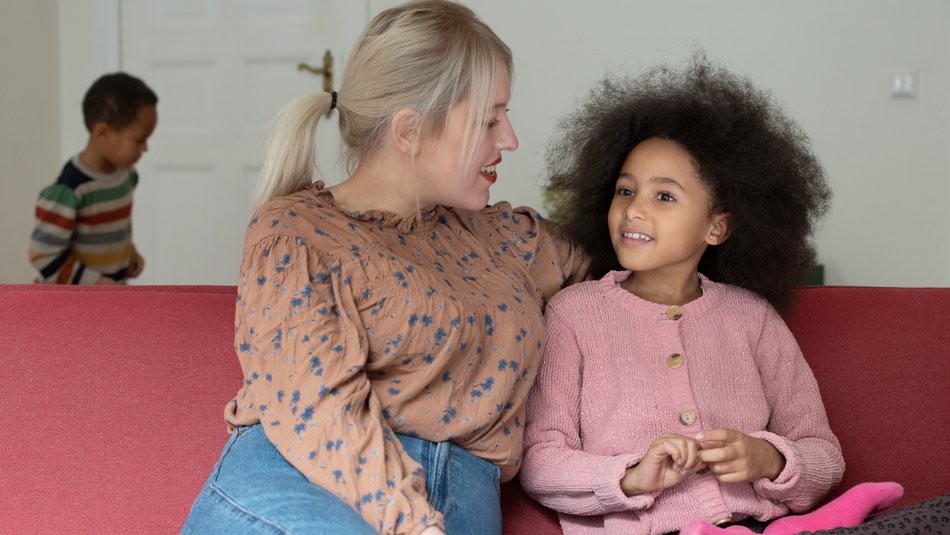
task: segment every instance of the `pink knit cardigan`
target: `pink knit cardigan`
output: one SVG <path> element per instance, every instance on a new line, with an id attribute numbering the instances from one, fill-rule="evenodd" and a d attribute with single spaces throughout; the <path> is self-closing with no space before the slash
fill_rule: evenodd
<path id="1" fill-rule="evenodd" d="M 630 275 L 626 272 L 611 272 L 602 279 L 574 285 L 555 295 L 546 311 L 547 338 L 539 375 L 529 399 L 521 482 L 527 492 L 543 504 L 558 511 L 564 534 L 660 534 L 678 530 L 691 520 L 754 517 L 762 521 L 811 507 L 841 479 L 845 467 L 839 444 L 829 427 L 816 381 L 789 329 L 775 310 L 756 294 L 701 277 L 705 295 L 679 308 L 644 301 L 618 286 Z M 774 481 L 764 479 L 742 484 L 719 483 L 711 473 L 694 474 L 676 486 L 658 492 L 627 497 L 618 486 L 626 468 L 636 464 L 652 441 L 664 432 L 688 435 L 714 428 L 735 429 L 770 442 L 786 458 L 786 467 Z"/>

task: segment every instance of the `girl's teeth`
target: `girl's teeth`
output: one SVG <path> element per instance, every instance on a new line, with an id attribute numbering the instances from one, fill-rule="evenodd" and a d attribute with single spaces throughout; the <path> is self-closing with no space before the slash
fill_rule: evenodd
<path id="1" fill-rule="evenodd" d="M 481 167 L 481 173 L 487 174 L 491 174 L 495 172 L 496 166 L 494 165 L 490 165 L 492 166 L 487 166 Z"/>
<path id="2" fill-rule="evenodd" d="M 646 235 L 636 232 L 624 232 L 624 237 L 632 239 L 638 239 L 648 241 L 652 241 L 652 238 Z"/>

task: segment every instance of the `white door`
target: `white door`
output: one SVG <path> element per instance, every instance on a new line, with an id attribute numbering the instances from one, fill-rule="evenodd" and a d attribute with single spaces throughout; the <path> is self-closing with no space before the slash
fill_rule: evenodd
<path id="1" fill-rule="evenodd" d="M 268 125 L 280 108 L 295 97 L 324 88 L 322 77 L 297 68 L 301 62 L 320 68 L 326 50 L 332 52 L 336 89 L 347 54 L 367 21 L 367 2 L 346 0 L 121 0 L 119 5 L 121 25 L 120 56 L 121 69 L 142 78 L 157 93 L 159 122 L 146 153 L 137 165 L 141 178 L 134 198 L 133 233 L 135 242 L 146 261 L 145 270 L 135 284 L 236 284 L 244 231 L 252 209 L 251 198 L 259 174 Z M 318 129 L 318 157 L 329 184 L 341 178 L 340 144 L 335 115 Z"/>

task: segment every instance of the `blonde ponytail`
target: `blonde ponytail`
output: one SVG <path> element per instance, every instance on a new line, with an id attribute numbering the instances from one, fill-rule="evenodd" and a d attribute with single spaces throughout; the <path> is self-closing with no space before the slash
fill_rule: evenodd
<path id="1" fill-rule="evenodd" d="M 339 127 L 349 172 L 379 149 L 393 116 L 401 109 L 411 108 L 421 116 L 419 138 L 443 133 L 452 107 L 468 99 L 472 105 L 468 119 L 471 127 L 462 145 L 462 156 L 471 159 L 486 116 L 492 108 L 492 91 L 495 68 L 499 63 L 512 73 L 512 51 L 468 8 L 455 2 L 443 0 L 416 0 L 383 11 L 373 18 L 357 42 L 347 62 L 338 90 Z M 268 139 L 262 173 L 255 196 L 258 203 L 295 192 L 310 185 L 316 168 L 314 143 L 316 122 L 330 109 L 332 95 L 322 92 L 292 101 L 276 117 Z"/>
<path id="2" fill-rule="evenodd" d="M 259 205 L 273 198 L 290 194 L 309 186 L 312 181 L 316 163 L 314 157 L 315 130 L 318 122 L 330 110 L 331 94 L 320 92 L 298 98 L 286 105 L 277 115 L 269 132 L 261 175 L 255 193 L 255 203 Z"/>

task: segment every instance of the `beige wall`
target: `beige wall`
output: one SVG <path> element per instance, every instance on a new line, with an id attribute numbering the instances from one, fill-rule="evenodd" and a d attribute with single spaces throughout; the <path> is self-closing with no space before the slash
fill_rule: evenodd
<path id="1" fill-rule="evenodd" d="M 62 165 L 60 154 L 60 111 L 58 3 L 53 0 L 0 0 L 0 67 L 3 81 L 0 85 L 0 230 L 0 283 L 24 283 L 33 279 L 33 269 L 26 258 L 30 232 L 33 225 L 33 208 L 36 195 L 45 184 L 52 182 Z"/>

